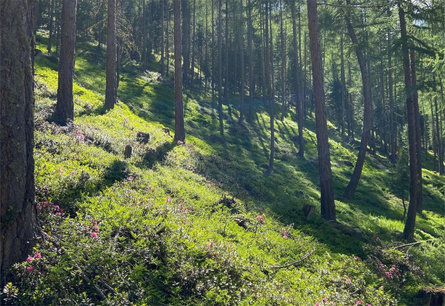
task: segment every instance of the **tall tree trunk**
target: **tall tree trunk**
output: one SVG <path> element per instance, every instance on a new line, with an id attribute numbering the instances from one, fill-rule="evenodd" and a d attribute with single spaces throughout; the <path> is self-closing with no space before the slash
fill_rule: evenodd
<path id="1" fill-rule="evenodd" d="M 418 100 L 417 83 L 415 56 L 414 50 L 409 50 L 410 54 L 411 83 L 411 88 L 413 96 L 413 102 L 415 122 L 416 142 L 415 151 L 416 149 L 416 162 L 417 186 L 418 190 L 417 197 L 417 212 L 421 213 L 423 209 L 423 203 L 422 199 L 423 195 L 422 188 L 422 174 L 421 151 L 421 136 L 420 117 L 420 113 Z"/>
<path id="2" fill-rule="evenodd" d="M 32 14 L 34 0 L 0 0 L 0 107 L 0 241 L 0 288 L 6 282 L 9 268 L 16 262 L 24 260 L 31 249 L 31 243 L 36 227 L 36 213 L 34 205 L 35 190 L 34 183 L 34 168 L 33 149 L 34 135 L 33 112 L 34 101 L 33 90 L 33 74 L 32 59 L 34 47 Z"/>
<path id="3" fill-rule="evenodd" d="M 47 47 L 47 51 L 49 55 L 52 55 L 52 41 L 53 37 L 54 21 L 54 15 L 55 7 L 54 1 L 56 0 L 51 0 L 49 5 L 49 22 L 48 27 L 49 35 Z"/>
<path id="4" fill-rule="evenodd" d="M 195 51 L 196 37 L 196 0 L 193 0 L 193 23 L 192 32 L 191 45 L 191 67 L 190 80 L 190 84 L 193 84 L 194 77 L 195 71 L 195 55 L 196 49 Z"/>
<path id="5" fill-rule="evenodd" d="M 387 31 L 387 35 L 388 69 L 388 84 L 389 104 L 389 108 L 390 112 L 389 116 L 390 125 L 390 129 L 389 133 L 390 137 L 390 159 L 393 163 L 396 161 L 397 149 L 397 125 L 395 119 L 395 113 L 393 88 L 392 59 L 391 44 L 392 46 L 391 36 L 391 32 L 389 28 Z"/>
<path id="6" fill-rule="evenodd" d="M 252 13 L 252 9 L 251 0 L 247 0 L 247 7 L 248 29 L 248 43 L 249 65 L 249 108 L 248 121 L 251 123 L 253 119 L 253 108 L 254 92 L 255 88 L 254 79 L 253 46 L 253 34 Z"/>
<path id="7" fill-rule="evenodd" d="M 229 32 L 229 12 L 228 1 L 230 0 L 225 0 L 225 33 L 224 38 L 225 36 L 224 57 L 224 62 L 223 60 L 224 66 L 224 99 L 226 102 L 229 108 L 229 116 L 230 114 L 230 105 L 228 102 L 229 78 L 229 45 L 230 41 Z"/>
<path id="8" fill-rule="evenodd" d="M 182 14 L 182 45 L 183 51 L 182 49 L 183 55 L 183 81 L 186 86 L 190 84 L 190 79 L 189 81 L 190 73 L 190 30 L 191 24 L 190 7 L 189 0 L 182 0 L 182 4 L 181 8 Z"/>
<path id="9" fill-rule="evenodd" d="M 275 122 L 274 118 L 275 114 L 274 109 L 273 77 L 272 55 L 273 43 L 272 33 L 271 6 L 269 2 L 270 1 L 266 1 L 265 16 L 266 17 L 265 24 L 266 24 L 265 29 L 266 60 L 265 61 L 266 85 L 266 98 L 269 104 L 270 130 L 270 145 L 269 164 L 267 172 L 269 174 L 273 172 L 274 163 L 275 147 L 275 128 L 274 126 Z"/>
<path id="10" fill-rule="evenodd" d="M 170 47 L 169 38 L 169 34 L 170 14 L 170 7 L 169 2 L 168 0 L 164 0 L 168 2 L 167 3 L 166 7 L 167 11 L 166 30 L 165 52 L 165 58 L 166 56 L 165 65 L 165 76 L 168 77 L 169 75 L 169 70 L 170 64 L 169 66 L 170 58 L 170 50 L 169 45 Z"/>
<path id="11" fill-rule="evenodd" d="M 358 185 L 362 171 L 364 163 L 372 125 L 372 100 L 370 79 L 369 74 L 363 53 L 359 45 L 348 11 L 345 11 L 345 18 L 349 35 L 354 46 L 361 72 L 363 87 L 364 104 L 363 127 L 363 132 L 359 152 L 353 173 L 349 183 L 344 193 L 344 197 L 348 198 L 352 197 Z M 347 5 L 350 5 L 350 1 L 346 0 Z"/>
<path id="12" fill-rule="evenodd" d="M 58 83 L 57 100 L 54 116 L 54 121 L 61 125 L 66 125 L 68 121 L 74 119 L 73 87 L 74 70 L 75 60 L 76 28 L 76 12 L 77 0 L 64 0 L 62 10 L 62 26 L 61 30 L 62 34 L 61 39 L 61 51 L 59 63 Z"/>
<path id="13" fill-rule="evenodd" d="M 165 0 L 161 0 L 161 60 L 160 58 L 161 66 L 161 75 L 164 76 L 165 74 Z"/>
<path id="14" fill-rule="evenodd" d="M 340 40 L 341 62 L 340 66 L 341 71 L 340 75 L 341 81 L 341 89 L 342 87 L 341 96 L 342 105 L 341 114 L 341 133 L 344 138 L 345 132 L 345 123 L 346 117 L 345 113 L 347 106 L 347 98 L 348 94 L 346 86 L 345 68 L 344 61 L 344 48 L 343 33 L 342 31 Z"/>
<path id="15" fill-rule="evenodd" d="M 304 158 L 304 138 L 303 134 L 304 118 L 304 84 L 302 70 L 300 63 L 301 57 L 301 46 L 297 46 L 297 33 L 296 14 L 295 3 L 291 1 L 291 12 L 293 33 L 292 38 L 294 53 L 295 66 L 297 86 L 296 87 L 296 102 L 298 121 L 298 129 L 299 135 L 298 139 L 299 145 L 298 158 Z M 301 45 L 301 43 L 301 33 L 299 33 L 299 41 Z"/>
<path id="16" fill-rule="evenodd" d="M 281 122 L 282 120 L 283 122 L 287 107 L 286 102 L 286 46 L 284 29 L 283 16 L 283 9 L 284 11 L 283 5 L 281 0 L 279 1 L 280 9 L 280 38 L 281 60 L 281 89 L 282 103 L 282 107 Z"/>
<path id="17" fill-rule="evenodd" d="M 441 132 L 442 134 L 442 126 L 443 120 L 439 120 L 440 114 L 439 108 L 438 107 L 437 98 L 435 99 L 436 129 L 437 138 L 438 150 L 439 168 L 439 172 L 442 176 L 444 173 L 444 161 L 443 146 Z M 443 87 L 441 91 L 442 99 L 444 95 L 443 89 Z"/>
<path id="18" fill-rule="evenodd" d="M 409 145 L 410 167 L 410 199 L 405 227 L 403 234 L 405 239 L 410 240 L 414 239 L 414 233 L 416 217 L 416 213 L 418 205 L 420 189 L 419 188 L 417 162 L 418 155 L 417 154 L 417 138 L 421 136 L 417 133 L 416 124 L 416 111 L 413 92 L 412 81 L 412 74 L 410 61 L 411 61 L 408 44 L 408 39 L 406 27 L 405 13 L 400 1 L 398 3 L 401 34 L 402 51 L 405 81 L 405 85 L 406 101 L 408 117 L 408 133 Z"/>
<path id="19" fill-rule="evenodd" d="M 329 145 L 328 140 L 328 134 L 326 117 L 325 112 L 322 59 L 320 44 L 319 29 L 317 9 L 317 4 L 316 0 L 307 0 L 308 25 L 310 41 L 310 47 L 312 63 L 313 85 L 315 105 L 316 125 L 317 145 L 319 162 L 321 201 L 321 214 L 325 220 L 336 220 L 336 216 L 333 187 Z"/>
<path id="20" fill-rule="evenodd" d="M 243 0 L 240 0 L 240 7 L 239 11 L 240 17 L 240 33 L 239 37 L 240 59 L 240 63 L 241 67 L 240 68 L 240 76 L 241 80 L 240 89 L 241 100 L 240 111 L 240 121 L 241 123 L 244 119 L 244 113 L 245 111 L 244 106 L 245 92 L 244 94 L 245 86 L 245 79 L 244 64 L 245 66 L 244 57 L 244 16 L 243 9 L 244 7 Z"/>
<path id="21" fill-rule="evenodd" d="M 182 79 L 183 75 L 182 70 L 182 54 L 181 21 L 181 4 L 180 0 L 174 0 L 174 32 L 175 74 L 175 132 L 174 141 L 185 141 L 184 114 L 183 106 L 182 87 Z"/>
<path id="22" fill-rule="evenodd" d="M 107 48 L 106 71 L 106 86 L 105 105 L 105 109 L 108 110 L 112 109 L 117 101 L 117 80 L 117 72 L 117 58 L 116 35 L 116 0 L 108 0 L 108 12 L 107 35 Z"/>
<path id="23" fill-rule="evenodd" d="M 222 0 L 218 0 L 218 107 L 219 125 L 220 135 L 222 136 L 224 135 L 223 116 L 222 97 L 223 93 L 222 88 L 222 71 L 223 69 L 222 64 L 223 66 L 222 59 Z"/>

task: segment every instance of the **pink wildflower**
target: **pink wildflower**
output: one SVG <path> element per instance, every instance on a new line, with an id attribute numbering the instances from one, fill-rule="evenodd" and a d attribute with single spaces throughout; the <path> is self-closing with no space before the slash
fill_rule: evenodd
<path id="1" fill-rule="evenodd" d="M 56 216 L 60 216 L 62 214 L 60 212 L 56 212 L 55 214 Z"/>
<path id="2" fill-rule="evenodd" d="M 258 215 L 256 218 L 258 222 L 264 224 L 265 222 L 265 216 L 263 213 L 262 215 Z"/>
<path id="3" fill-rule="evenodd" d="M 47 207 L 51 204 L 47 201 L 45 201 L 43 204 L 44 207 Z"/>
<path id="4" fill-rule="evenodd" d="M 98 223 L 98 222 L 94 220 L 95 221 L 92 221 L 93 226 L 94 225 L 97 225 Z"/>
<path id="5" fill-rule="evenodd" d="M 167 196 L 166 198 L 167 202 L 171 202 L 172 200 L 170 196 Z"/>
<path id="6" fill-rule="evenodd" d="M 288 237 L 288 232 L 284 229 L 282 229 L 282 235 L 284 239 L 287 239 Z"/>
<path id="7" fill-rule="evenodd" d="M 59 209 L 60 211 L 60 208 L 57 204 L 56 206 L 55 204 L 54 209 L 58 211 Z"/>
<path id="8" fill-rule="evenodd" d="M 34 261 L 34 257 L 28 256 L 26 261 L 29 262 L 30 262 Z"/>
<path id="9" fill-rule="evenodd" d="M 363 302 L 361 300 L 357 300 L 359 301 L 356 301 L 356 305 L 361 305 Z"/>
<path id="10" fill-rule="evenodd" d="M 35 269 L 32 267 L 28 267 L 25 269 L 29 272 L 31 272 Z"/>
<path id="11" fill-rule="evenodd" d="M 318 301 L 317 303 L 316 301 L 315 306 L 319 306 L 320 305 Z"/>
<path id="12" fill-rule="evenodd" d="M 133 181 L 134 177 L 130 175 L 128 178 L 129 181 Z"/>
<path id="13" fill-rule="evenodd" d="M 39 204 L 38 203 L 36 207 L 38 210 L 42 210 L 42 206 Z"/>
<path id="14" fill-rule="evenodd" d="M 76 173 L 77 172 L 73 171 L 72 170 L 71 175 L 75 175 Z"/>
<path id="15" fill-rule="evenodd" d="M 99 231 L 99 227 L 98 226 L 94 226 L 93 229 L 95 231 Z"/>
<path id="16" fill-rule="evenodd" d="M 231 243 L 230 242 L 229 247 L 233 247 L 234 245 L 235 244 Z"/>
<path id="17" fill-rule="evenodd" d="M 34 255 L 35 259 L 40 259 L 41 257 L 41 253 L 37 253 Z"/>
<path id="18" fill-rule="evenodd" d="M 346 283 L 349 283 L 347 284 L 351 283 L 351 279 L 349 277 L 346 281 Z"/>
<path id="19" fill-rule="evenodd" d="M 384 290 L 384 286 L 383 285 L 379 287 L 380 290 Z"/>
<path id="20" fill-rule="evenodd" d="M 327 302 L 327 298 L 325 297 L 323 297 L 322 301 L 325 302 Z"/>
<path id="21" fill-rule="evenodd" d="M 148 188 L 150 191 L 153 189 L 152 185 L 149 185 Z"/>
<path id="22" fill-rule="evenodd" d="M 97 238 L 98 236 L 98 234 L 94 232 L 93 231 L 90 235 L 92 236 L 90 237 Z"/>

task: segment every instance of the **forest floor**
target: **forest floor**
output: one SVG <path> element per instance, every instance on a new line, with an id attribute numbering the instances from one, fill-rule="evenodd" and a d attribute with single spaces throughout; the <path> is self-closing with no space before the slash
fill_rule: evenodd
<path id="1" fill-rule="evenodd" d="M 394 181 L 395 168 L 382 154 L 368 155 L 357 191 L 351 200 L 340 197 L 353 170 L 357 144 L 344 141 L 331 123 L 329 127 L 338 224 L 327 223 L 320 217 L 315 126 L 313 115 L 307 118 L 305 132 L 305 160 L 298 159 L 296 137 L 298 130 L 293 110 L 276 123 L 277 148 L 274 172 L 266 176 L 269 146 L 269 116 L 258 100 L 254 123 L 239 123 L 236 105 L 224 105 L 224 137 L 220 136 L 215 104 L 208 93 L 198 90 L 185 92 L 186 145 L 173 143 L 174 113 L 173 85 L 168 81 L 162 82 L 155 71 L 139 73 L 133 67 L 122 70 L 119 91 L 119 102 L 113 110 L 103 113 L 105 81 L 103 54 L 91 45 L 81 45 L 77 51 L 74 93 L 75 97 L 75 122 L 65 128 L 48 122 L 57 98 L 57 64 L 53 58 L 41 54 L 36 61 L 36 122 L 35 145 L 37 208 L 43 230 L 31 260 L 16 266 L 17 281 L 6 291 L 19 293 L 7 295 L 11 302 L 21 304 L 148 304 L 152 305 L 185 304 L 324 305 L 367 305 L 417 304 L 416 295 L 421 287 L 443 285 L 445 281 L 445 178 L 430 169 L 431 157 L 425 154 L 424 183 L 424 212 L 418 216 L 415 237 L 418 244 L 408 245 L 402 239 L 404 209 L 401 199 L 396 196 L 399 182 Z M 315 213 L 306 218 L 301 210 L 306 205 L 315 205 Z M 132 146 L 132 157 L 124 158 L 126 145 Z M 40 36 L 38 47 L 43 51 L 45 40 Z M 149 139 L 136 136 L 140 132 L 149 134 Z"/>

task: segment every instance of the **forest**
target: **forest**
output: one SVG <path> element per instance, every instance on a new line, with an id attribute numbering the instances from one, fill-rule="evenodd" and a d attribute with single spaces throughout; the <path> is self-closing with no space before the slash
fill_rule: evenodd
<path id="1" fill-rule="evenodd" d="M 445 305 L 445 0 L 23 0 L 0 0 L 0 305 L 437 305 Z"/>

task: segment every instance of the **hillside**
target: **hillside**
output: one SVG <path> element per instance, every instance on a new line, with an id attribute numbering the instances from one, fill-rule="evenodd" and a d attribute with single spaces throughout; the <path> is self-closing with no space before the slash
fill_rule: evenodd
<path id="1" fill-rule="evenodd" d="M 53 58 L 42 55 L 36 62 L 36 112 L 35 153 L 38 214 L 43 228 L 32 259 L 16 266 L 17 282 L 9 286 L 11 302 L 19 304 L 110 304 L 127 305 L 200 304 L 205 305 L 242 304 L 345 305 L 364 304 L 379 305 L 412 304 L 419 289 L 428 285 L 436 286 L 445 284 L 445 177 L 424 168 L 424 212 L 418 217 L 415 237 L 419 244 L 403 246 L 402 237 L 404 208 L 394 189 L 394 167 L 383 155 L 368 155 L 359 187 L 353 200 L 342 199 L 341 195 L 352 172 L 356 143 L 343 142 L 334 125 L 329 126 L 338 219 L 343 226 L 327 223 L 320 218 L 314 114 L 307 119 L 305 132 L 306 160 L 299 160 L 294 142 L 298 130 L 293 111 L 282 121 L 276 121 L 277 149 L 275 172 L 265 176 L 268 159 L 269 118 L 259 102 L 253 124 L 239 123 L 236 103 L 225 107 L 225 138 L 219 136 L 215 105 L 208 92 L 190 91 L 185 97 L 186 144 L 173 143 L 174 111 L 173 87 L 170 80 L 160 81 L 156 72 L 140 72 L 134 67 L 126 67 L 121 76 L 118 105 L 107 114 L 102 111 L 105 76 L 103 59 L 92 46 L 82 45 L 77 51 L 74 93 L 75 97 L 75 122 L 65 128 L 48 122 L 55 103 L 57 88 L 57 66 Z M 306 218 L 301 210 L 306 205 L 315 205 L 315 213 Z M 123 152 L 128 144 L 132 147 L 132 156 L 126 159 Z"/>

